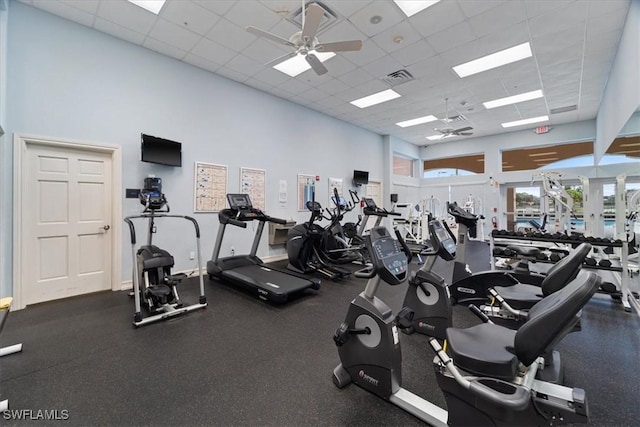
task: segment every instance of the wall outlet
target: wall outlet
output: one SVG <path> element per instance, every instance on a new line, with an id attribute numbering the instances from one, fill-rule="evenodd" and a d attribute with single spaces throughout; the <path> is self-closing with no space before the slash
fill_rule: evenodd
<path id="1" fill-rule="evenodd" d="M 235 255 L 235 249 L 236 248 L 232 247 L 231 248 L 230 252 L 231 250 L 231 255 Z"/>
<path id="2" fill-rule="evenodd" d="M 192 250 L 189 254 L 189 258 L 190 260 L 194 260 L 195 258 L 195 252 L 193 251 Z"/>

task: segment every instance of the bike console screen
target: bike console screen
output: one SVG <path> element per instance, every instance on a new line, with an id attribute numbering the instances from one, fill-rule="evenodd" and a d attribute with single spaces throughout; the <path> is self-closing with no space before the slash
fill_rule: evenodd
<path id="1" fill-rule="evenodd" d="M 370 234 L 371 253 L 374 265 L 380 278 L 390 285 L 395 285 L 403 283 L 407 276 L 408 268 L 407 256 L 404 252 L 400 243 L 392 237 L 384 227 L 375 227 Z"/>
<path id="2" fill-rule="evenodd" d="M 247 210 L 252 209 L 252 204 L 248 194 L 227 194 L 227 198 L 230 208 L 234 210 Z"/>
<path id="3" fill-rule="evenodd" d="M 429 223 L 430 234 L 432 237 L 432 245 L 438 249 L 438 254 L 444 259 L 448 261 L 455 259 L 456 251 L 456 244 L 451 236 L 442 223 L 438 220 L 434 220 Z"/>

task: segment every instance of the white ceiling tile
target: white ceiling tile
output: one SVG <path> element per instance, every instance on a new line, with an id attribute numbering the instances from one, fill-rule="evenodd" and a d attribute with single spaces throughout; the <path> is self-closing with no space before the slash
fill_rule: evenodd
<path id="1" fill-rule="evenodd" d="M 436 52 L 425 40 L 421 40 L 405 47 L 392 53 L 391 56 L 401 63 L 405 67 L 434 56 Z"/>
<path id="2" fill-rule="evenodd" d="M 237 52 L 205 38 L 202 38 L 193 48 L 191 52 L 201 57 L 217 63 L 224 64 L 237 55 Z"/>
<path id="3" fill-rule="evenodd" d="M 345 56 L 348 60 L 356 64 L 361 66 L 367 64 L 376 60 L 386 55 L 386 53 L 370 40 L 366 40 L 363 42 L 363 46 L 360 51 L 350 52 L 344 52 L 340 54 Z"/>
<path id="4" fill-rule="evenodd" d="M 372 94 L 389 89 L 388 85 L 380 80 L 371 80 L 364 83 L 355 87 L 355 88 L 363 93 L 368 94 Z"/>
<path id="5" fill-rule="evenodd" d="M 154 27 L 148 35 L 153 38 L 162 42 L 176 47 L 185 51 L 191 50 L 200 38 L 198 35 L 188 30 L 173 23 L 166 21 L 163 19 L 159 19 Z"/>
<path id="6" fill-rule="evenodd" d="M 596 16 L 592 16 L 587 20 L 588 24 L 587 33 L 587 40 L 597 38 L 600 33 L 607 33 L 616 30 L 621 31 L 626 21 L 627 12 L 626 9 L 618 9 L 608 13 Z"/>
<path id="7" fill-rule="evenodd" d="M 302 93 L 301 92 L 300 97 L 310 102 L 316 102 L 328 96 L 326 93 L 315 88 L 312 88 Z"/>
<path id="8" fill-rule="evenodd" d="M 551 10 L 534 18 L 529 19 L 529 26 L 532 38 L 535 38 L 543 35 L 557 32 L 565 28 L 574 26 L 586 20 L 587 0 L 577 0 L 559 8 Z M 555 2 L 540 2 L 548 4 Z"/>
<path id="9" fill-rule="evenodd" d="M 224 15 L 238 0 L 195 0 L 195 2 L 204 8 L 220 16 Z M 182 1 L 180 0 L 171 0 L 174 1 Z"/>
<path id="10" fill-rule="evenodd" d="M 442 1 L 430 7 L 423 12 L 412 16 L 409 20 L 413 27 L 421 34 L 426 37 L 446 29 L 465 20 L 465 16 L 460 9 L 457 2 L 451 1 Z"/>
<path id="11" fill-rule="evenodd" d="M 581 59 L 583 55 L 583 43 L 575 44 L 571 46 L 565 46 L 564 43 L 559 43 L 559 47 L 548 53 L 536 53 L 535 58 L 539 66 L 543 69 L 548 66 L 569 60 Z"/>
<path id="12" fill-rule="evenodd" d="M 372 75 L 378 78 L 381 78 L 386 76 L 390 73 L 397 71 L 403 68 L 403 65 L 392 57 L 387 55 L 379 59 L 361 67 L 363 69 Z"/>
<path id="13" fill-rule="evenodd" d="M 256 79 L 273 86 L 277 86 L 289 80 L 291 78 L 283 73 L 272 68 L 265 68 L 259 73 L 252 77 Z"/>
<path id="14" fill-rule="evenodd" d="M 147 48 L 167 56 L 177 59 L 181 59 L 185 56 L 187 52 L 174 46 L 155 39 L 150 37 L 147 37 L 142 45 Z"/>
<path id="15" fill-rule="evenodd" d="M 350 16 L 348 20 L 355 25 L 365 34 L 370 37 L 374 36 L 401 22 L 404 16 L 398 7 L 391 1 L 375 1 L 370 3 L 362 9 Z M 383 19 L 375 25 L 371 20 L 374 16 L 378 16 Z"/>
<path id="16" fill-rule="evenodd" d="M 98 16 L 127 28 L 143 34 L 148 34 L 156 22 L 159 18 L 154 14 L 145 10 L 140 7 L 126 1 L 102 1 L 99 6 Z"/>
<path id="17" fill-rule="evenodd" d="M 289 78 L 288 80 L 280 84 L 279 87 L 284 88 L 293 94 L 299 94 L 308 90 L 312 87 L 300 78 Z"/>
<path id="18" fill-rule="evenodd" d="M 622 10 L 625 17 L 630 5 L 630 0 L 607 0 L 605 1 L 588 1 L 588 8 L 589 18 L 601 16 L 612 13 L 615 11 Z"/>
<path id="19" fill-rule="evenodd" d="M 203 35 L 207 33 L 219 19 L 218 15 L 211 12 L 200 6 L 196 3 L 184 1 L 169 1 L 164 6 L 160 14 L 161 18 L 185 28 L 198 34 Z"/>
<path id="20" fill-rule="evenodd" d="M 413 28 L 406 20 L 373 37 L 372 40 L 381 48 L 386 52 L 389 53 L 397 51 L 404 47 L 412 44 L 422 39 L 422 36 L 416 31 Z M 402 38 L 400 42 L 398 42 L 398 37 Z"/>
<path id="21" fill-rule="evenodd" d="M 183 59 L 183 61 L 190 64 L 208 71 L 214 72 L 221 67 L 221 65 L 206 59 L 198 56 L 191 53 L 188 53 Z"/>
<path id="22" fill-rule="evenodd" d="M 585 28 L 586 22 L 585 22 L 569 27 L 557 32 L 553 32 L 533 39 L 531 45 L 533 53 L 538 57 L 545 54 L 555 56 L 560 58 L 563 56 L 560 52 L 568 47 L 578 45 L 584 45 L 584 40 Z"/>
<path id="23" fill-rule="evenodd" d="M 359 68 L 339 76 L 338 79 L 351 87 L 355 87 L 362 83 L 378 79 L 369 73 L 365 70 Z"/>
<path id="24" fill-rule="evenodd" d="M 344 104 L 345 101 L 335 96 L 331 95 L 331 96 L 326 97 L 319 100 L 316 103 L 322 106 L 331 108 Z"/>
<path id="25" fill-rule="evenodd" d="M 231 9 L 225 14 L 225 18 L 240 27 L 253 26 L 268 31 L 282 19 L 279 16 L 260 3 L 255 1 L 236 1 Z"/>
<path id="26" fill-rule="evenodd" d="M 458 3 L 460 8 L 467 18 L 471 18 L 472 17 L 499 6 L 502 6 L 509 2 L 505 0 L 459 0 Z"/>
<path id="27" fill-rule="evenodd" d="M 98 6 L 101 0 L 61 0 L 61 2 L 69 6 L 77 8 L 82 10 L 91 14 L 97 14 Z"/>
<path id="28" fill-rule="evenodd" d="M 342 91 L 347 90 L 350 86 L 340 80 L 335 78 L 331 78 L 331 79 L 315 87 L 328 95 L 333 95 Z"/>
<path id="29" fill-rule="evenodd" d="M 363 42 L 367 42 L 367 36 L 363 32 L 358 30 L 351 21 L 343 20 L 338 23 L 327 30 L 319 39 L 322 42 L 329 42 L 347 40 L 363 40 Z"/>
<path id="30" fill-rule="evenodd" d="M 225 66 L 231 69 L 247 75 L 252 76 L 256 73 L 260 71 L 264 68 L 263 64 L 249 58 L 241 54 L 239 54 L 226 63 Z"/>
<path id="31" fill-rule="evenodd" d="M 349 103 L 354 100 L 361 98 L 365 96 L 370 95 L 370 93 L 365 93 L 352 87 L 349 89 L 342 92 L 337 93 L 333 95 L 345 101 L 345 106 L 337 108 L 338 113 L 343 113 L 345 109 L 351 112 L 356 111 L 354 110 L 359 108 L 347 103 Z"/>
<path id="32" fill-rule="evenodd" d="M 521 0 L 525 7 L 528 17 L 531 18 L 550 13 L 550 12 L 567 5 L 576 0 Z"/>
<path id="33" fill-rule="evenodd" d="M 501 31 L 496 33 L 492 33 L 488 35 L 478 39 L 479 47 L 477 55 L 473 58 L 476 58 L 493 53 L 530 41 L 528 26 L 522 23 L 505 28 Z"/>
<path id="34" fill-rule="evenodd" d="M 223 18 L 222 17 L 206 35 L 205 37 L 220 44 L 239 52 L 250 45 L 256 38 L 255 36 L 248 32 L 243 28 L 239 27 Z"/>
<path id="35" fill-rule="evenodd" d="M 64 3 L 54 2 L 47 0 L 34 0 L 32 4 L 36 7 L 61 17 L 80 24 L 91 27 L 94 19 L 94 15 L 83 10 L 76 8 Z"/>
<path id="36" fill-rule="evenodd" d="M 345 58 L 345 54 L 339 54 L 326 61 L 330 76 L 337 77 L 352 71 L 358 67 L 354 63 Z"/>
<path id="37" fill-rule="evenodd" d="M 526 16 L 524 6 L 519 2 L 515 1 L 505 2 L 505 3 L 499 7 L 488 10 L 469 19 L 469 23 L 474 32 L 478 37 L 482 37 L 491 33 L 499 32 L 503 29 L 508 28 L 525 20 Z M 463 1 L 460 4 L 468 3 Z"/>
<path id="38" fill-rule="evenodd" d="M 369 2 L 365 0 L 328 0 L 322 2 L 327 4 L 332 10 L 342 16 L 347 18 L 358 11 L 364 8 Z"/>
<path id="39" fill-rule="evenodd" d="M 216 74 L 241 83 L 249 79 L 249 76 L 232 69 L 222 66 L 216 70 Z"/>
<path id="40" fill-rule="evenodd" d="M 251 77 L 244 81 L 244 84 L 248 85 L 254 88 L 268 93 L 269 91 L 273 86 L 269 84 L 256 79 Z"/>
<path id="41" fill-rule="evenodd" d="M 452 26 L 445 30 L 427 37 L 428 43 L 433 47 L 436 52 L 441 53 L 457 47 L 473 40 L 477 38 L 469 25 L 466 21 Z"/>
<path id="42" fill-rule="evenodd" d="M 243 54 L 259 62 L 265 64 L 289 52 L 291 50 L 283 46 L 280 47 L 263 39 L 258 39 L 242 51 Z"/>
<path id="43" fill-rule="evenodd" d="M 145 39 L 145 35 L 141 34 L 129 29 L 116 24 L 110 21 L 105 20 L 97 16 L 94 23 L 94 28 L 99 31 L 112 35 L 116 37 L 130 42 L 136 44 L 141 45 Z"/>

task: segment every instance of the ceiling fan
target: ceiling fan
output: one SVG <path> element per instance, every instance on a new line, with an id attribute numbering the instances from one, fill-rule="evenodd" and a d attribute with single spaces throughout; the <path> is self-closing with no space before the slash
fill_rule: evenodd
<path id="1" fill-rule="evenodd" d="M 463 128 L 455 129 L 450 127 L 439 129 L 441 128 L 434 128 L 434 130 L 440 133 L 439 138 L 437 139 L 442 139 L 455 136 L 468 136 L 474 134 L 469 131 L 473 131 L 473 127 L 468 126 Z M 453 119 L 448 117 L 448 98 L 445 98 L 445 119 L 442 120 L 446 123 L 449 124 L 454 121 Z"/>
<path id="2" fill-rule="evenodd" d="M 294 50 L 269 62 L 266 66 L 272 66 L 282 62 L 299 54 L 303 56 L 314 71 L 319 75 L 325 74 L 328 70 L 313 52 L 335 52 L 358 51 L 362 48 L 362 40 L 341 41 L 325 43 L 320 43 L 316 36 L 320 24 L 325 12 L 323 8 L 314 2 L 306 6 L 306 12 L 303 16 L 302 30 L 293 34 L 288 40 L 272 33 L 250 26 L 246 27 L 247 31 L 253 34 L 293 48 Z M 303 0 L 303 9 L 304 11 L 305 5 Z"/>

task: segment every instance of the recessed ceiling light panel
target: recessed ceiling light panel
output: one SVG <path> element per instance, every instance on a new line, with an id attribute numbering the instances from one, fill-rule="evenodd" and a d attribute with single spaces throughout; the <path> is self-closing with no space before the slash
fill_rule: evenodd
<path id="1" fill-rule="evenodd" d="M 503 123 L 501 125 L 505 128 L 518 126 L 547 121 L 549 120 L 548 115 L 543 115 L 545 116 L 542 116 L 526 119 L 515 121 Z"/>
<path id="2" fill-rule="evenodd" d="M 495 68 L 527 58 L 532 56 L 532 53 L 529 42 L 521 44 L 483 57 L 482 57 L 454 67 L 452 68 L 461 78 Z"/>
<path id="3" fill-rule="evenodd" d="M 542 89 L 529 92 L 520 94 L 507 97 L 485 102 L 482 102 L 486 109 L 490 109 L 513 104 L 526 101 L 541 98 L 543 97 Z"/>
<path id="4" fill-rule="evenodd" d="M 393 0 L 408 18 L 415 14 L 439 2 L 441 0 L 428 0 L 424 1 L 418 0 Z"/>
<path id="5" fill-rule="evenodd" d="M 135 5 L 145 9 L 157 15 L 158 15 L 164 4 L 166 0 L 127 0 L 131 3 Z"/>
<path id="6" fill-rule="evenodd" d="M 425 116 L 400 122 L 396 123 L 396 125 L 405 128 L 403 127 L 408 127 L 416 125 L 430 122 L 438 120 L 436 116 L 431 115 L 427 115 L 429 116 Z"/>
<path id="7" fill-rule="evenodd" d="M 387 89 L 387 90 L 376 93 L 356 100 L 349 102 L 352 104 L 360 108 L 364 108 L 381 103 L 394 99 L 401 97 L 400 94 L 391 89 Z"/>
<path id="8" fill-rule="evenodd" d="M 312 68 L 303 55 L 299 54 L 273 66 L 273 68 L 286 74 L 292 77 L 295 77 L 305 71 L 306 71 Z M 321 52 L 311 51 L 322 63 L 336 55 L 334 52 Z"/>

